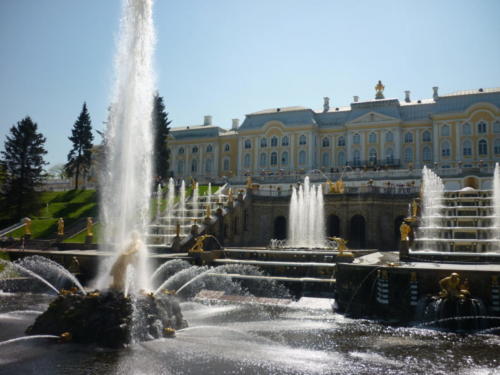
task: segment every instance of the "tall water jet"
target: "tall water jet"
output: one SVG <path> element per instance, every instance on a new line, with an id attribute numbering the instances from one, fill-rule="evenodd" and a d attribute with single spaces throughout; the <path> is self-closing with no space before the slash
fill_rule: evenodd
<path id="1" fill-rule="evenodd" d="M 104 250 L 112 250 L 117 255 L 102 265 L 97 285 L 101 288 L 109 286 L 109 272 L 111 265 L 130 240 L 130 234 L 135 230 L 144 236 L 149 217 L 149 207 L 152 179 L 152 162 L 151 158 L 153 141 L 151 120 L 152 116 L 154 88 L 153 55 L 155 38 L 152 14 L 153 0 L 122 0 L 122 15 L 115 62 L 115 71 L 116 75 L 106 132 L 106 167 L 102 180 L 101 219 L 105 227 L 103 245 Z M 137 275 L 136 287 L 140 289 L 149 289 L 149 279 L 147 275 L 147 248 L 142 245 Z"/>
<path id="2" fill-rule="evenodd" d="M 179 202 L 179 217 L 184 217 L 186 212 L 186 193 L 185 182 L 183 179 L 182 181 L 179 195 L 180 195 Z"/>
<path id="3" fill-rule="evenodd" d="M 444 185 L 440 177 L 430 169 L 424 166 L 422 179 L 422 220 L 423 226 L 421 229 L 421 234 L 425 240 L 425 250 L 436 250 L 435 244 L 432 240 L 437 238 L 438 234 L 438 229 L 441 224 L 441 212 L 443 205 L 442 201 L 444 193 Z"/>
<path id="4" fill-rule="evenodd" d="M 288 235 L 287 246 L 292 247 L 319 248 L 325 247 L 325 233 L 324 210 L 323 192 L 320 186 L 311 185 L 307 176 L 302 184 L 299 188 L 293 187 L 289 211 L 289 216 L 290 224 L 288 230 Z"/>
<path id="5" fill-rule="evenodd" d="M 169 179 L 168 187 L 167 200 L 165 212 L 165 215 L 167 219 L 167 226 L 169 229 L 171 225 L 173 225 L 172 221 L 174 205 L 175 203 L 175 187 L 173 178 Z"/>
<path id="6" fill-rule="evenodd" d="M 194 218 L 198 218 L 199 206 L 199 185 L 196 181 L 192 196 L 192 213 Z"/>
<path id="7" fill-rule="evenodd" d="M 493 186 L 493 194 L 494 216 L 495 218 L 493 223 L 494 227 L 492 233 L 492 238 L 498 240 L 496 247 L 498 252 L 500 249 L 500 168 L 499 163 L 495 163 L 495 167 L 494 171 L 492 188 Z"/>

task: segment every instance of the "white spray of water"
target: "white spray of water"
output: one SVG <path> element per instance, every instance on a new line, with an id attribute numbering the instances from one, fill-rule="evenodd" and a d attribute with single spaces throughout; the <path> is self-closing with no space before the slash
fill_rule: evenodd
<path id="1" fill-rule="evenodd" d="M 500 241 L 500 167 L 498 163 L 495 163 L 495 166 L 493 178 L 493 195 L 494 215 L 495 219 L 494 222 L 494 226 L 493 233 L 492 237 Z M 500 243 L 497 243 L 497 249 L 500 249 Z"/>
<path id="2" fill-rule="evenodd" d="M 422 180 L 422 195 L 423 205 L 422 216 L 423 228 L 421 232 L 423 238 L 428 239 L 425 244 L 425 250 L 435 250 L 435 242 L 431 241 L 438 236 L 438 228 L 441 224 L 440 221 L 443 204 L 444 189 L 444 185 L 440 177 L 431 170 L 424 166 L 422 171 L 423 175 Z"/>
<path id="3" fill-rule="evenodd" d="M 193 217 L 198 218 L 199 206 L 199 187 L 198 182 L 196 182 L 193 193 L 192 198 L 192 211 Z"/>
<path id="4" fill-rule="evenodd" d="M 113 250 L 116 255 L 102 265 L 96 287 L 105 288 L 109 283 L 109 269 L 119 253 L 125 249 L 130 240 L 130 234 L 134 229 L 144 236 L 149 216 L 149 204 L 151 193 L 152 162 L 151 157 L 153 144 L 151 122 L 154 90 L 153 57 L 155 37 L 152 15 L 153 0 L 123 0 L 119 39 L 116 56 L 115 67 L 116 76 L 106 133 L 106 167 L 102 182 L 101 219 L 105 227 L 103 245 L 105 250 Z M 147 249 L 143 245 L 137 272 L 137 288 L 149 289 L 149 280 L 147 268 Z"/>

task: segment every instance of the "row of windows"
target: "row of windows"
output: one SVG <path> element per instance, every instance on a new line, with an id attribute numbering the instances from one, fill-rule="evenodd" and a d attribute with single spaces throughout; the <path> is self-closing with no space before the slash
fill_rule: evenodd
<path id="1" fill-rule="evenodd" d="M 476 129 L 478 134 L 484 134 L 488 132 L 488 125 L 485 121 L 481 121 L 476 124 Z M 462 124 L 462 135 L 472 135 L 472 126 L 469 122 Z M 441 136 L 450 136 L 450 125 L 443 125 L 440 130 Z M 496 121 L 493 125 L 493 129 L 494 133 L 500 133 L 500 121 Z"/>
<path id="2" fill-rule="evenodd" d="M 270 143 L 271 147 L 277 147 L 279 143 L 278 137 L 274 136 L 271 139 Z M 281 140 L 281 146 L 288 146 L 289 144 L 289 138 L 288 136 L 284 136 Z M 264 148 L 268 146 L 268 142 L 267 138 L 262 138 L 260 141 L 260 148 Z M 302 145 L 306 145 L 307 143 L 307 139 L 305 135 L 301 135 L 299 139 L 299 144 Z M 251 140 L 247 139 L 246 139 L 244 143 L 244 148 L 246 149 L 250 149 L 252 148 L 252 144 Z"/>

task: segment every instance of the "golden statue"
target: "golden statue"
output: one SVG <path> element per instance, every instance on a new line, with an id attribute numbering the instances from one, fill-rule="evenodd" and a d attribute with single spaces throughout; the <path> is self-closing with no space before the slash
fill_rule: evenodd
<path id="1" fill-rule="evenodd" d="M 246 184 L 246 188 L 248 189 L 252 189 L 252 185 L 253 183 L 252 178 L 253 177 L 249 176 L 247 178 Z"/>
<path id="2" fill-rule="evenodd" d="M 385 87 L 382 83 L 380 79 L 375 87 L 376 93 L 375 99 L 384 99 L 383 90 L 384 92 Z"/>
<path id="3" fill-rule="evenodd" d="M 407 221 L 403 221 L 400 226 L 400 240 L 403 241 L 409 241 L 409 234 L 411 233 L 412 229 L 406 222 Z"/>
<path id="4" fill-rule="evenodd" d="M 337 250 L 340 254 L 341 255 L 346 251 L 348 250 L 347 245 L 346 247 L 347 242 L 346 240 L 340 237 L 333 236 L 335 237 L 328 237 L 329 240 L 337 243 Z"/>
<path id="5" fill-rule="evenodd" d="M 418 204 L 416 200 L 414 198 L 411 203 L 411 211 L 412 217 L 417 217 L 418 209 Z"/>
<path id="6" fill-rule="evenodd" d="M 60 236 L 64 236 L 64 220 L 61 216 L 58 220 L 57 225 L 57 235 Z"/>
<path id="7" fill-rule="evenodd" d="M 335 182 L 333 182 L 329 180 L 327 180 L 327 185 L 328 183 L 330 193 L 337 194 L 343 194 L 345 189 L 345 187 L 344 183 L 342 179 L 340 179 Z"/>
<path id="8" fill-rule="evenodd" d="M 131 265 L 136 266 L 138 262 L 138 253 L 142 246 L 143 246 L 142 242 L 139 238 L 139 234 L 137 231 L 133 231 L 131 241 L 127 247 L 118 257 L 112 267 L 110 271 L 110 275 L 112 276 L 113 280 L 109 288 L 121 292 L 125 292 L 126 282 L 126 274 L 128 266 Z"/>
<path id="9" fill-rule="evenodd" d="M 28 217 L 27 216 L 24 220 L 24 234 L 30 236 L 32 235 L 32 222 L 30 218 Z"/>
<path id="10" fill-rule="evenodd" d="M 210 238 L 215 238 L 215 236 L 208 234 L 203 234 L 205 235 L 198 236 L 195 241 L 195 243 L 192 247 L 188 252 L 188 253 L 195 252 L 204 252 L 203 245 L 205 239 Z"/>
<path id="11" fill-rule="evenodd" d="M 211 208 L 210 204 L 207 204 L 206 209 L 206 218 L 209 219 L 211 218 Z"/>
<path id="12" fill-rule="evenodd" d="M 461 285 L 461 280 L 459 274 L 454 272 L 450 275 L 444 278 L 439 281 L 439 285 L 441 289 L 439 293 L 439 298 L 452 298 L 452 299 L 456 298 L 463 299 L 470 296 L 470 292 L 467 284 L 468 284 L 467 280 Z"/>
<path id="13" fill-rule="evenodd" d="M 86 235 L 89 236 L 93 236 L 93 221 L 92 217 L 87 217 L 86 231 Z"/>
<path id="14" fill-rule="evenodd" d="M 229 202 L 233 202 L 234 200 L 232 189 L 233 188 L 229 188 L 228 193 L 228 200 Z"/>

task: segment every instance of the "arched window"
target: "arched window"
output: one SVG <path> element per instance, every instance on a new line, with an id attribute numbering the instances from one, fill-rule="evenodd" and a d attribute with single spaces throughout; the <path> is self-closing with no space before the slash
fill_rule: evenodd
<path id="1" fill-rule="evenodd" d="M 304 165 L 306 162 L 306 154 L 304 150 L 303 150 L 299 152 L 299 165 Z"/>
<path id="2" fill-rule="evenodd" d="M 471 130 L 471 125 L 468 123 L 464 123 L 462 127 L 462 131 L 463 135 L 471 135 L 472 131 Z"/>
<path id="3" fill-rule="evenodd" d="M 414 161 L 413 160 L 413 150 L 410 148 L 406 148 L 404 152 L 404 160 L 406 163 Z"/>
<path id="4" fill-rule="evenodd" d="M 470 140 L 465 140 L 463 144 L 463 156 L 471 156 L 472 154 L 472 144 Z"/>
<path id="5" fill-rule="evenodd" d="M 244 143 L 244 148 L 247 149 L 251 149 L 251 140 L 247 139 L 246 139 Z"/>
<path id="6" fill-rule="evenodd" d="M 494 152 L 496 155 L 500 154 L 500 139 L 495 139 L 494 144 Z"/>
<path id="7" fill-rule="evenodd" d="M 450 127 L 447 125 L 443 125 L 441 128 L 441 136 L 450 136 Z"/>
<path id="8" fill-rule="evenodd" d="M 493 129 L 494 127 L 494 133 L 500 133 L 500 121 L 496 121 L 494 124 Z"/>
<path id="9" fill-rule="evenodd" d="M 328 167 L 330 164 L 330 156 L 328 152 L 324 152 L 322 155 L 322 166 L 324 167 Z"/>
<path id="10" fill-rule="evenodd" d="M 185 150 L 182 146 L 180 149 L 179 147 L 178 154 L 184 154 Z"/>
<path id="11" fill-rule="evenodd" d="M 407 143 L 412 143 L 413 141 L 413 134 L 409 132 L 407 132 L 404 137 L 404 142 Z"/>
<path id="12" fill-rule="evenodd" d="M 267 140 L 266 138 L 262 138 L 260 144 L 261 147 L 263 148 L 267 147 Z"/>
<path id="13" fill-rule="evenodd" d="M 345 146 L 345 138 L 342 136 L 338 138 L 338 146 Z"/>
<path id="14" fill-rule="evenodd" d="M 322 142 L 322 146 L 324 147 L 328 147 L 330 146 L 330 142 L 328 138 L 326 137 L 324 138 L 323 138 Z"/>
<path id="15" fill-rule="evenodd" d="M 368 142 L 371 143 L 376 143 L 377 141 L 377 137 L 375 132 L 371 132 L 369 135 Z"/>
<path id="16" fill-rule="evenodd" d="M 482 121 L 477 124 L 478 133 L 483 134 L 487 132 L 487 124 L 483 121 Z"/>
<path id="17" fill-rule="evenodd" d="M 353 154 L 353 165 L 356 166 L 360 166 L 361 164 L 360 156 L 360 152 L 359 150 L 355 150 Z"/>
<path id="18" fill-rule="evenodd" d="M 370 148 L 369 155 L 369 162 L 372 163 L 376 163 L 377 161 L 377 154 L 376 150 L 372 148 L 371 150 Z"/>
<path id="19" fill-rule="evenodd" d="M 393 138 L 393 133 L 390 131 L 389 131 L 385 133 L 385 141 L 388 142 L 393 142 L 394 136 Z"/>
<path id="20" fill-rule="evenodd" d="M 299 139 L 299 145 L 306 145 L 307 142 L 306 137 L 305 135 L 301 135 Z"/>
<path id="21" fill-rule="evenodd" d="M 478 151 L 479 155 L 487 155 L 488 151 L 487 150 L 487 141 L 483 139 L 484 140 L 480 140 L 478 146 L 479 144 Z"/>
<path id="22" fill-rule="evenodd" d="M 422 137 L 423 142 L 430 142 L 431 140 L 431 133 L 427 130 L 423 132 Z"/>
<path id="23" fill-rule="evenodd" d="M 282 146 L 288 146 L 289 144 L 289 140 L 288 136 L 284 136 L 282 139 Z"/>
<path id="24" fill-rule="evenodd" d="M 229 152 L 230 150 L 230 145 L 229 144 L 225 144 L 224 146 L 224 150 L 225 152 Z"/>
<path id="25" fill-rule="evenodd" d="M 227 158 L 225 158 L 223 162 L 223 169 L 224 171 L 228 171 L 230 168 L 230 160 Z"/>
<path id="26" fill-rule="evenodd" d="M 245 154 L 244 159 L 244 166 L 245 168 L 249 168 L 250 166 L 250 162 L 251 158 L 250 154 Z"/>
<path id="27" fill-rule="evenodd" d="M 192 149 L 192 152 L 193 154 L 198 153 L 198 146 L 194 146 Z"/>
<path id="28" fill-rule="evenodd" d="M 206 160 L 205 169 L 207 173 L 211 173 L 212 171 L 212 163 L 213 165 L 212 159 L 208 159 Z"/>
<path id="29" fill-rule="evenodd" d="M 276 166 L 278 164 L 277 157 L 277 152 L 272 152 L 271 155 L 271 164 L 272 166 Z"/>
<path id="30" fill-rule="evenodd" d="M 260 156 L 260 167 L 266 167 L 267 163 L 267 157 L 266 153 L 261 153 Z"/>
<path id="31" fill-rule="evenodd" d="M 449 157 L 451 153 L 450 144 L 448 141 L 444 141 L 442 144 L 441 149 L 441 156 L 445 157 Z"/>
<path id="32" fill-rule="evenodd" d="M 428 162 L 432 160 L 432 155 L 431 148 L 427 146 L 423 148 L 423 161 Z"/>
<path id="33" fill-rule="evenodd" d="M 271 147 L 277 147 L 278 145 L 278 138 L 275 136 L 274 135 L 271 139 Z"/>
<path id="34" fill-rule="evenodd" d="M 177 171 L 178 175 L 183 175 L 184 173 L 184 160 L 179 160 L 177 163 Z"/>
<path id="35" fill-rule="evenodd" d="M 337 161 L 337 165 L 340 166 L 344 166 L 345 164 L 345 153 L 342 151 L 338 153 Z"/>
<path id="36" fill-rule="evenodd" d="M 386 163 L 390 165 L 392 165 L 394 161 L 394 157 L 393 150 L 392 148 L 389 148 L 385 150 L 385 155 Z"/>
<path id="37" fill-rule="evenodd" d="M 210 144 L 209 144 L 206 149 L 207 154 L 208 153 L 213 152 L 213 146 Z"/>
<path id="38" fill-rule="evenodd" d="M 356 133 L 356 134 L 353 135 L 353 144 L 360 144 L 360 135 Z"/>
<path id="39" fill-rule="evenodd" d="M 289 152 L 285 151 L 281 154 L 281 161 L 282 165 L 286 166 L 287 164 L 288 166 L 288 153 Z"/>
<path id="40" fill-rule="evenodd" d="M 192 161 L 191 168 L 191 172 L 197 172 L 198 167 L 198 163 L 197 159 L 193 159 Z"/>

